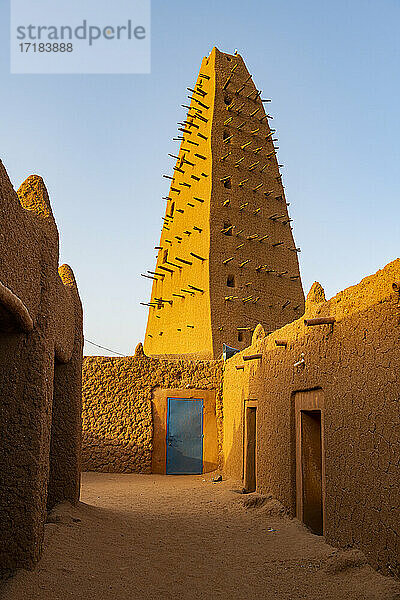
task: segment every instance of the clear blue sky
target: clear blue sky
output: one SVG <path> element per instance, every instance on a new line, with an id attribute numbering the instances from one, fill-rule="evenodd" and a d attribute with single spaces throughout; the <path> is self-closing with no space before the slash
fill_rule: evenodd
<path id="1" fill-rule="evenodd" d="M 302 249 L 300 263 L 306 293 L 315 279 L 320 281 L 329 297 L 399 256 L 400 226 L 399 185 L 400 93 L 400 4 L 398 0 L 358 0 L 333 2 L 286 0 L 204 0 L 194 3 L 181 0 L 152 0 L 152 75 L 49 75 L 9 75 L 9 9 L 7 0 L 0 0 L 1 45 L 0 60 L 0 155 L 16 188 L 32 172 L 45 177 L 61 236 L 61 262 L 68 262 L 75 271 L 84 305 L 86 337 L 128 355 L 143 338 L 147 312 L 138 302 L 148 300 L 151 282 L 140 277 L 139 273 L 152 268 L 159 236 L 168 182 L 161 177 L 173 167 L 166 153 L 175 151 L 176 122 L 182 119 L 186 88 L 194 82 L 202 59 L 214 45 L 229 53 L 238 48 L 264 97 L 273 98 L 268 108 L 279 136 L 279 161 L 284 164 L 283 175 L 297 243 Z M 86 344 L 86 354 L 102 353 Z"/>

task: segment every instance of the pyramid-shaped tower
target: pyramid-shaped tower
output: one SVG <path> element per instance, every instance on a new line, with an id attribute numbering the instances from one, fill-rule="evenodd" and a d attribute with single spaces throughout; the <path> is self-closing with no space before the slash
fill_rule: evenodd
<path id="1" fill-rule="evenodd" d="M 270 128 L 261 93 L 256 88 L 241 56 L 225 54 L 214 48 L 209 56 L 203 59 L 197 81 L 188 91 L 187 115 L 179 125 L 180 151 L 171 157 L 176 160 L 171 175 L 166 176 L 171 180 L 155 268 L 144 275 L 154 278 L 152 289 L 144 348 L 146 355 L 190 356 L 197 358 L 217 358 L 221 356 L 223 343 L 241 350 L 250 344 L 252 332 L 258 323 L 262 324 L 266 332 L 270 332 L 299 317 L 304 309 L 304 296 L 300 278 L 297 253 L 276 154 L 275 130 Z"/>

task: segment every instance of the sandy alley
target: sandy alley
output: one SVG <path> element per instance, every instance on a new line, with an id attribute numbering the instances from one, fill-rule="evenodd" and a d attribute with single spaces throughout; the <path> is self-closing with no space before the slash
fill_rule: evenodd
<path id="1" fill-rule="evenodd" d="M 329 600 L 400 600 L 400 584 L 391 578 L 385 578 L 373 571 L 356 551 L 338 551 L 307 531 L 299 522 L 288 519 L 282 512 L 279 503 L 252 494 L 241 495 L 232 481 L 212 484 L 210 476 L 173 476 L 85 473 L 82 480 L 82 502 L 76 507 L 61 505 L 52 512 L 46 528 L 45 552 L 34 572 L 20 571 L 1 588 L 1 598 L 8 600 L 67 600 L 202 599 Z"/>

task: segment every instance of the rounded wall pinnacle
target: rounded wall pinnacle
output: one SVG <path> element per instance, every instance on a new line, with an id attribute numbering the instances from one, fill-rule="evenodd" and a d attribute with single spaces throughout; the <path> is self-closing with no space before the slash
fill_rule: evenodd
<path id="1" fill-rule="evenodd" d="M 135 357 L 140 357 L 145 356 L 142 343 L 140 342 L 139 342 L 136 347 L 135 350 Z"/>
<path id="2" fill-rule="evenodd" d="M 314 282 L 307 296 L 306 302 L 308 303 L 312 302 L 314 303 L 318 303 L 325 302 L 326 301 L 324 289 L 323 288 L 319 282 Z"/>
<path id="3" fill-rule="evenodd" d="M 62 281 L 65 286 L 72 287 L 76 288 L 77 286 L 74 274 L 71 268 L 68 264 L 63 264 L 58 268 L 58 272 L 60 277 Z"/>
<path id="4" fill-rule="evenodd" d="M 42 177 L 35 175 L 30 175 L 20 186 L 17 192 L 21 206 L 27 210 L 32 211 L 45 218 L 53 218 L 53 216 L 48 193 Z"/>
<path id="5" fill-rule="evenodd" d="M 253 344 L 260 339 L 264 339 L 266 336 L 264 326 L 263 328 L 262 324 L 258 323 L 253 333 L 252 338 L 252 344 Z"/>

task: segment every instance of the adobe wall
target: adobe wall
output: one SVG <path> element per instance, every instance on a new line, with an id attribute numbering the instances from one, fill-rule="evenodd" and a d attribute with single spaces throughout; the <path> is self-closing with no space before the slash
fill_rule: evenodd
<path id="1" fill-rule="evenodd" d="M 66 265 L 59 267 L 59 237 L 46 188 L 40 176 L 31 175 L 15 193 L 4 167 L 0 161 L 0 398 L 0 571 L 19 568 L 33 568 L 41 553 L 47 508 L 62 500 L 77 501 L 79 497 L 80 467 L 79 463 L 80 441 L 81 374 L 82 352 L 82 308 L 72 269 Z"/>
<path id="2" fill-rule="evenodd" d="M 224 378 L 224 471 L 231 476 L 241 479 L 243 472 L 243 406 L 246 399 L 258 400 L 257 463 L 257 490 L 262 493 L 271 493 L 295 514 L 296 508 L 296 444 L 294 392 L 322 388 L 324 429 L 326 502 L 325 513 L 325 532 L 328 542 L 342 546 L 356 546 L 366 554 L 372 565 L 388 573 L 398 570 L 400 551 L 400 517 L 398 508 L 400 495 L 400 404 L 399 400 L 400 358 L 400 295 L 392 290 L 392 283 L 400 280 L 400 260 L 396 260 L 380 271 L 325 302 L 322 288 L 315 283 L 306 301 L 306 318 L 329 316 L 335 317 L 335 324 L 306 327 L 302 318 L 265 337 L 260 329 L 255 332 L 253 345 L 227 361 Z M 243 361 L 243 356 L 262 353 L 262 360 Z M 275 340 L 287 341 L 287 348 L 275 346 Z M 301 358 L 303 352 L 305 364 L 298 367 L 293 367 Z"/>
<path id="3" fill-rule="evenodd" d="M 169 389 L 186 391 L 189 398 L 192 390 L 215 390 L 216 416 L 218 435 L 218 453 L 221 454 L 222 413 L 221 398 L 223 361 L 204 361 L 172 360 L 149 358 L 144 354 L 140 343 L 134 356 L 121 358 L 95 357 L 85 357 L 83 367 L 83 431 L 82 470 L 110 472 L 152 473 L 153 427 L 152 405 L 157 400 L 155 392 Z"/>

